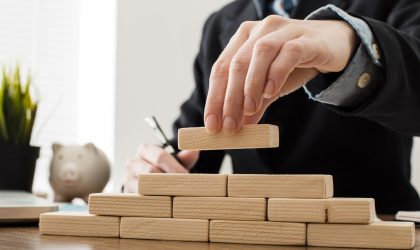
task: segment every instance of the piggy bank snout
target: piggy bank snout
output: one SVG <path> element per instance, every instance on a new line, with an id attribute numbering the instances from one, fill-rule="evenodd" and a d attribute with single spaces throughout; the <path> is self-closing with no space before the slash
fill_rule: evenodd
<path id="1" fill-rule="evenodd" d="M 77 183 L 80 179 L 80 172 L 78 169 L 77 165 L 73 163 L 65 163 L 62 167 L 60 173 L 60 178 L 63 183 L 69 185 Z"/>

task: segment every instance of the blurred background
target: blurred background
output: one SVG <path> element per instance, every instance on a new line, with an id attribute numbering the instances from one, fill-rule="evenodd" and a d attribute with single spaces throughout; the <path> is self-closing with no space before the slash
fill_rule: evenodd
<path id="1" fill-rule="evenodd" d="M 70 144 L 92 142 L 106 153 L 112 164 L 111 180 L 106 188 L 107 191 L 119 191 L 124 175 L 125 161 L 134 154 L 139 143 L 144 142 L 155 143 L 152 132 L 144 121 L 144 117 L 152 114 L 156 116 L 167 133 L 172 136 L 171 123 L 179 115 L 179 106 L 189 95 L 194 85 L 192 66 L 194 58 L 198 50 L 202 27 L 207 17 L 231 0 L 196 1 L 198 0 L 161 1 L 127 0 L 0 0 L 0 65 L 22 64 L 23 72 L 31 71 L 40 101 L 32 140 L 32 144 L 42 147 L 40 157 L 37 162 L 33 191 L 52 193 L 48 181 L 50 160 L 52 155 L 51 144 L 55 142 Z M 420 148 L 417 140 L 413 157 L 413 174 L 412 181 L 419 191 L 420 185 Z M 225 159 L 223 171 L 229 172 L 229 160 Z"/>

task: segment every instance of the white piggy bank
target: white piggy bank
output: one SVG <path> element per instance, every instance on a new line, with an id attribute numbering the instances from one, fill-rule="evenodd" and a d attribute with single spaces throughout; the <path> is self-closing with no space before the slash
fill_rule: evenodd
<path id="1" fill-rule="evenodd" d="M 50 174 L 49 181 L 55 193 L 54 196 L 54 201 L 59 202 L 69 202 L 76 198 L 82 198 L 87 202 L 90 193 L 94 193 L 101 192 L 109 180 L 110 174 L 110 165 L 108 160 L 103 152 L 90 143 L 83 145 L 85 146 L 75 145 L 64 146 L 60 144 L 55 143 L 52 145 L 53 153 L 53 157 L 50 166 Z"/>

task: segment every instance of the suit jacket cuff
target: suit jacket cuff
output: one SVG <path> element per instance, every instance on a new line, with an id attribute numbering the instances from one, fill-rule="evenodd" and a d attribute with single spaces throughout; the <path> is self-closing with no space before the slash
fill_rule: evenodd
<path id="1" fill-rule="evenodd" d="M 327 5 L 311 13 L 304 19 L 317 20 L 342 20 L 347 22 L 355 31 L 361 43 L 352 59 L 344 70 L 339 73 L 325 74 L 321 74 L 313 80 L 306 84 L 304 88 L 309 97 L 314 100 L 323 103 L 343 107 L 352 107 L 356 106 L 372 93 L 376 85 L 379 73 L 379 67 L 381 66 L 379 49 L 376 43 L 372 33 L 368 25 L 362 20 L 352 16 L 334 5 Z"/>

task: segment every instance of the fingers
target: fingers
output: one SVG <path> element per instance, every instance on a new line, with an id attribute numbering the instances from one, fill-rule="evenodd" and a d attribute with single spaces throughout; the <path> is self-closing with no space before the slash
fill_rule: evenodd
<path id="1" fill-rule="evenodd" d="M 265 93 L 265 98 L 271 98 L 275 96 L 282 96 L 295 90 L 302 86 L 312 78 L 312 70 L 304 69 L 298 69 L 305 66 L 312 67 L 307 63 L 313 61 L 316 56 L 316 51 L 311 43 L 305 38 L 299 37 L 299 38 L 288 41 L 283 45 L 278 56 L 276 58 L 272 63 L 269 70 L 267 79 L 275 84 L 272 93 Z M 287 88 L 290 90 L 285 92 L 286 88 L 282 86 L 288 81 Z M 294 73 L 292 78 L 292 72 Z"/>
<path id="2" fill-rule="evenodd" d="M 205 123 L 208 132 L 216 132 L 222 128 L 224 133 L 229 134 L 235 134 L 240 128 L 244 115 L 252 115 L 258 112 L 261 108 L 264 90 L 266 88 L 267 76 L 270 65 L 279 53 L 280 49 L 285 42 L 295 38 L 298 33 L 285 24 L 292 22 L 277 16 L 272 16 L 265 19 L 261 22 L 253 23 L 245 23 L 237 32 L 212 68 L 209 91 L 204 115 Z M 270 98 L 274 91 L 274 83 L 269 82 L 267 89 L 270 90 Z M 285 26 L 280 32 L 272 32 L 283 26 Z M 278 35 L 273 37 L 273 33 Z"/>
<path id="3" fill-rule="evenodd" d="M 280 96 L 287 94 L 297 89 L 318 74 L 319 66 L 325 64 L 330 61 L 328 50 L 324 38 L 316 37 L 317 33 L 308 28 L 309 23 L 305 21 L 299 21 L 270 16 L 262 21 L 242 26 L 231 40 L 222 54 L 213 66 L 210 78 L 210 84 L 204 118 L 207 131 L 216 132 L 222 128 L 224 133 L 231 134 L 237 132 L 242 124 L 257 123 L 269 105 Z"/>
<path id="4" fill-rule="evenodd" d="M 232 134 L 236 133 L 239 127 L 243 115 L 244 87 L 246 75 L 248 70 L 249 64 L 251 57 L 251 50 L 253 45 L 253 41 L 248 40 L 237 52 L 232 60 L 229 70 L 229 75 L 226 92 L 223 105 L 223 132 L 227 134 Z"/>
<path id="5" fill-rule="evenodd" d="M 126 162 L 127 174 L 124 183 L 124 192 L 137 192 L 138 176 L 145 173 L 188 173 L 187 169 L 182 165 L 171 155 L 157 145 L 142 144 L 140 145 L 136 156 Z M 191 168 L 197 161 L 199 157 L 199 151 L 181 151 L 178 155 L 180 160 L 186 167 Z"/>
<path id="6" fill-rule="evenodd" d="M 195 165 L 199 158 L 199 151 L 189 150 L 184 150 L 180 152 L 177 155 L 178 158 L 187 169 L 190 169 Z"/>
<path id="7" fill-rule="evenodd" d="M 188 173 L 184 166 L 183 166 L 171 155 L 162 148 L 158 146 L 154 145 L 146 144 L 142 144 L 144 145 L 140 145 L 138 152 L 138 157 L 149 163 L 154 166 L 158 166 L 163 172 L 174 173 Z"/>
<path id="8" fill-rule="evenodd" d="M 132 193 L 133 192 L 137 192 L 138 182 L 138 177 L 140 174 L 149 173 L 163 173 L 163 171 L 157 166 L 155 166 L 147 162 L 140 158 L 136 157 L 127 161 L 126 164 L 127 173 L 125 178 L 123 191 L 126 192 Z"/>
<path id="9" fill-rule="evenodd" d="M 279 54 L 276 58 L 272 63 L 269 70 L 267 77 L 268 81 L 273 82 L 273 86 L 270 90 L 266 88 L 264 95 L 265 98 L 271 98 L 277 95 L 284 83 L 288 78 L 291 72 L 295 69 L 297 65 L 303 61 L 305 50 L 302 43 L 297 39 L 286 42 L 283 46 Z"/>
<path id="10" fill-rule="evenodd" d="M 126 176 L 123 187 L 123 192 L 126 193 L 137 193 L 138 191 L 138 179 L 130 176 Z"/>
<path id="11" fill-rule="evenodd" d="M 242 124 L 254 124 L 258 123 L 264 114 L 265 110 L 275 101 L 280 97 L 277 97 L 279 96 L 268 99 L 263 99 L 262 104 L 260 110 L 256 113 L 252 115 L 248 116 L 244 116 L 243 121 L 242 119 Z"/>
<path id="12" fill-rule="evenodd" d="M 267 76 L 270 66 L 278 55 L 283 45 L 288 41 L 296 38 L 297 36 L 296 30 L 290 29 L 286 27 L 280 31 L 271 33 L 263 37 L 256 42 L 253 48 L 251 61 L 247 74 L 244 93 L 245 97 L 244 104 L 244 113 L 249 116 L 254 114 L 260 110 L 263 100 L 263 96 L 268 99 L 274 96 L 273 93 L 275 90 L 275 82 L 271 79 L 267 78 Z"/>
<path id="13" fill-rule="evenodd" d="M 275 101 L 280 97 L 287 95 L 298 89 L 308 82 L 320 72 L 314 68 L 296 68 L 303 66 L 308 66 L 315 56 L 313 50 L 310 45 L 306 45 L 307 43 L 304 39 L 298 38 L 285 43 L 282 47 L 280 53 L 271 64 L 267 77 L 268 81 L 274 84 L 272 91 L 269 95 L 266 90 L 268 86 L 265 86 L 264 95 L 261 106 L 257 111 L 257 112 L 247 116 L 245 116 L 242 122 L 244 124 L 256 124 L 262 117 L 266 109 Z"/>
<path id="14" fill-rule="evenodd" d="M 233 134 L 239 131 L 244 112 L 251 110 L 256 111 L 260 107 L 262 98 L 251 98 L 254 96 L 244 94 L 245 83 L 248 78 L 251 81 L 257 80 L 255 85 L 249 85 L 248 92 L 253 92 L 252 88 L 264 88 L 266 73 L 271 62 L 277 53 L 282 42 L 273 42 L 278 49 L 274 49 L 271 45 L 255 46 L 259 39 L 277 28 L 284 23 L 284 19 L 280 17 L 269 17 L 251 32 L 249 39 L 244 42 L 242 46 L 237 50 L 232 59 L 229 68 L 229 75 L 223 104 L 221 104 L 223 111 L 223 115 L 222 119 L 223 123 L 223 132 L 227 134 Z M 253 70 L 254 74 L 250 77 L 248 77 L 252 68 L 250 64 L 254 56 L 253 51 L 258 50 L 262 54 L 259 60 L 263 59 L 264 63 L 258 62 L 253 62 L 263 70 Z M 259 78 L 265 78 L 259 82 Z"/>
<path id="15" fill-rule="evenodd" d="M 126 163 L 127 169 L 127 175 L 137 178 L 140 174 L 147 173 L 163 173 L 164 171 L 157 166 L 150 163 L 141 158 L 134 158 L 136 159 L 131 159 Z"/>
<path id="16" fill-rule="evenodd" d="M 302 68 L 298 68 L 291 72 L 288 78 L 281 88 L 277 94 L 278 97 L 282 97 L 291 93 L 295 91 L 304 85 L 312 79 L 317 75 L 320 74 L 318 70 L 314 68 L 307 68 L 309 69 Z"/>
<path id="17" fill-rule="evenodd" d="M 229 78 L 229 70 L 232 59 L 237 51 L 248 38 L 250 30 L 255 24 L 255 22 L 244 22 L 232 38 L 222 53 L 212 67 L 210 78 L 210 84 L 205 107 L 204 118 L 205 127 L 209 133 L 214 133 L 220 130 L 222 126 L 222 119 L 225 96 L 226 91 Z"/>

